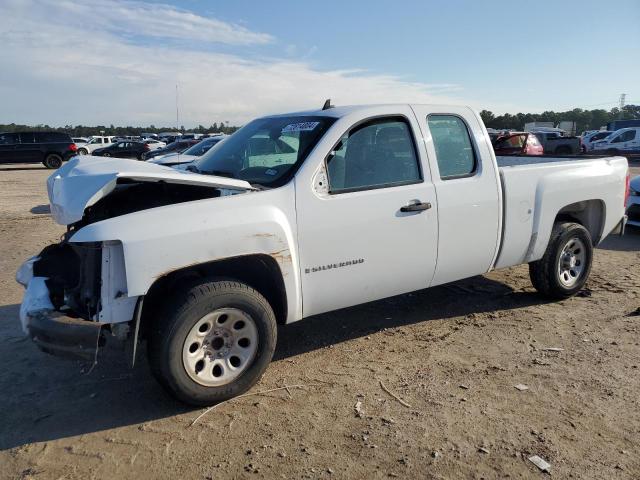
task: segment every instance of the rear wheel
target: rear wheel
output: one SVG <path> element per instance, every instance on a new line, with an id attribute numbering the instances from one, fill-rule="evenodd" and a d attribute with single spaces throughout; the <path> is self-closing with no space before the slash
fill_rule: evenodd
<path id="1" fill-rule="evenodd" d="M 562 222 L 554 225 L 549 243 L 543 257 L 539 260 L 529 264 L 530 277 L 533 285 L 538 291 L 549 298 L 562 299 L 572 296 L 582 289 L 588 278 L 591 269 L 593 253 L 592 241 L 589 233 L 583 226 L 576 223 Z"/>
<path id="2" fill-rule="evenodd" d="M 105 157 L 109 157 L 112 156 L 108 153 L 103 153 L 102 156 Z"/>
<path id="3" fill-rule="evenodd" d="M 59 169 L 62 164 L 63 160 L 61 156 L 56 154 L 48 154 L 43 162 L 43 164 L 46 168 L 51 169 Z"/>
<path id="4" fill-rule="evenodd" d="M 174 295 L 162 310 L 163 318 L 153 319 L 149 341 L 149 362 L 154 375 L 167 390 L 181 401 L 194 405 L 208 405 L 229 399 L 245 392 L 258 381 L 267 367 L 274 353 L 277 333 L 275 316 L 271 307 L 262 295 L 247 285 L 239 282 L 219 280 L 204 280 Z"/>

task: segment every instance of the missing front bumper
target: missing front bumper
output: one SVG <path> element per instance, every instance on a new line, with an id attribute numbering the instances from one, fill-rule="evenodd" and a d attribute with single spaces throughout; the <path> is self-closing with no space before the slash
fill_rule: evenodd
<path id="1" fill-rule="evenodd" d="M 42 351 L 57 356 L 68 358 L 94 361 L 97 349 L 105 343 L 103 332 L 104 323 L 74 319 L 55 312 L 43 312 L 31 313 L 27 328 L 30 337 Z"/>

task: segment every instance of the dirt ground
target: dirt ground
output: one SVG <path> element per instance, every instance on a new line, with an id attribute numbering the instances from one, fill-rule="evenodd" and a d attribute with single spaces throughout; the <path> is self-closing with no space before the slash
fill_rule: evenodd
<path id="1" fill-rule="evenodd" d="M 19 263 L 59 237 L 63 230 L 49 217 L 44 179 L 51 173 L 37 166 L 0 166 L 0 464 L 0 477 L 13 479 L 164 478 L 536 478 L 546 476 L 526 458 L 536 454 L 550 462 L 552 477 L 584 479 L 640 479 L 640 317 L 633 314 L 640 306 L 640 230 L 631 230 L 623 237 L 610 238 L 598 249 L 588 289 L 579 296 L 556 304 L 542 299 L 532 290 L 525 265 L 465 281 L 328 314 L 280 328 L 276 358 L 253 392 L 290 385 L 290 389 L 238 399 L 212 410 L 190 429 L 190 422 L 204 410 L 185 407 L 168 397 L 151 377 L 144 356 L 132 371 L 120 351 L 104 351 L 96 368 L 87 375 L 84 365 L 44 355 L 22 335 L 17 317 L 23 289 L 13 279 Z M 518 383 L 530 387 L 523 392 L 513 387 Z M 361 415 L 356 414 L 355 403 L 361 402 Z"/>

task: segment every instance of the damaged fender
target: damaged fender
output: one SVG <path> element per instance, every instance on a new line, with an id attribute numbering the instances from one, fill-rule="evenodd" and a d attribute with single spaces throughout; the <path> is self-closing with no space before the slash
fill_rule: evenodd
<path id="1" fill-rule="evenodd" d="M 299 319 L 302 315 L 298 261 L 295 246 L 296 233 L 287 218 L 295 219 L 294 186 L 290 184 L 281 188 L 244 195 L 232 195 L 164 206 L 140 211 L 90 224 L 81 228 L 70 238 L 70 242 L 118 242 L 122 245 L 127 297 L 137 297 L 146 294 L 156 280 L 174 271 L 187 267 L 240 256 L 259 254 L 270 255 L 278 264 L 282 274 L 288 301 L 287 323 Z M 133 315 L 135 301 L 126 305 Z M 255 195 L 260 195 L 262 201 L 256 202 Z"/>

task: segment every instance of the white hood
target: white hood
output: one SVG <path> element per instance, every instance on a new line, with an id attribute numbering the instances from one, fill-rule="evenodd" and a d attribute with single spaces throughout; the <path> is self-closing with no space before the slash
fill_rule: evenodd
<path id="1" fill-rule="evenodd" d="M 80 156 L 72 159 L 51 175 L 47 181 L 47 186 L 52 216 L 58 224 L 66 225 L 79 221 L 83 216 L 84 210 L 113 191 L 119 178 L 125 178 L 138 181 L 154 182 L 161 181 L 169 183 L 197 185 L 236 190 L 253 190 L 254 188 L 246 181 L 208 175 L 204 175 L 140 161 L 134 160 L 85 156 Z"/>

